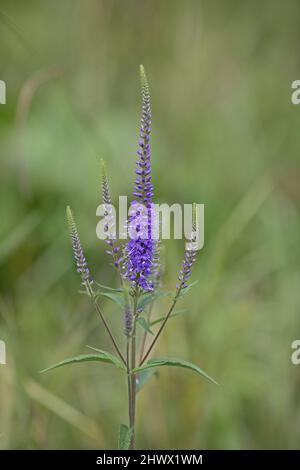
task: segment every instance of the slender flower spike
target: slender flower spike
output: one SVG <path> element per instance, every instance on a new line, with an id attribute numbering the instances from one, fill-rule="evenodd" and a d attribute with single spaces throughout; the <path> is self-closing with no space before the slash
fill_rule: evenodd
<path id="1" fill-rule="evenodd" d="M 137 152 L 138 156 L 137 163 L 135 186 L 133 194 L 136 197 L 137 201 L 143 204 L 147 207 L 151 205 L 153 197 L 153 189 L 151 173 L 151 149 L 150 144 L 151 122 L 151 108 L 149 87 L 144 67 L 141 64 L 140 69 L 141 90 L 142 96 L 142 112 L 140 132 L 139 147 Z"/>
<path id="2" fill-rule="evenodd" d="M 164 248 L 161 244 L 161 240 L 157 240 L 155 245 L 153 261 L 153 268 L 152 272 L 153 284 L 154 289 L 158 289 L 161 285 L 162 279 L 164 272 L 165 267 L 164 265 L 164 261 L 163 254 Z"/>
<path id="3" fill-rule="evenodd" d="M 129 337 L 132 331 L 133 321 L 133 317 L 132 312 L 129 305 L 127 305 L 125 310 L 124 317 L 124 331 L 126 336 Z"/>
<path id="4" fill-rule="evenodd" d="M 187 249 L 185 253 L 185 257 L 182 263 L 182 267 L 179 273 L 177 285 L 176 284 L 177 289 L 183 289 L 187 287 L 187 282 L 191 274 L 191 269 L 196 259 L 197 250 L 192 247 L 191 249 Z M 192 212 L 192 235 L 191 239 L 192 245 L 196 241 L 197 228 L 197 220 L 196 205 L 194 202 Z"/>
<path id="5" fill-rule="evenodd" d="M 177 289 L 182 288 L 186 288 L 187 286 L 187 282 L 191 274 L 191 269 L 195 261 L 196 257 L 196 252 L 191 250 L 186 250 L 185 255 L 185 257 L 182 263 L 182 265 L 178 278 Z"/>
<path id="6" fill-rule="evenodd" d="M 87 264 L 81 244 L 73 213 L 69 206 L 67 206 L 66 213 L 67 222 L 71 239 L 72 246 L 75 260 L 78 274 L 79 272 L 81 277 L 83 285 L 92 284 L 93 282 Z"/>
<path id="7" fill-rule="evenodd" d="M 118 267 L 121 260 L 118 255 L 120 247 L 116 246 L 115 239 L 115 233 L 116 229 L 112 210 L 110 190 L 106 169 L 105 163 L 103 159 L 100 160 L 102 177 L 101 183 L 102 195 L 102 199 L 105 210 L 105 215 L 107 223 L 105 228 L 107 235 L 106 242 L 110 247 L 107 251 L 107 253 L 113 256 L 115 266 Z"/>
<path id="8" fill-rule="evenodd" d="M 111 205 L 111 198 L 109 184 L 107 174 L 106 167 L 105 163 L 103 159 L 100 160 L 102 175 L 102 192 L 103 204 L 107 204 Z"/>
<path id="9" fill-rule="evenodd" d="M 151 122 L 151 108 L 149 88 L 144 68 L 141 64 L 140 71 L 142 102 L 142 111 L 141 124 L 139 138 L 138 158 L 136 162 L 137 166 L 133 195 L 135 199 L 132 204 L 132 208 L 136 207 L 136 214 L 129 217 L 129 224 L 132 224 L 138 217 L 138 222 L 135 235 L 131 237 L 125 248 L 125 277 L 131 281 L 133 286 L 138 286 L 146 291 L 153 290 L 153 283 L 150 278 L 152 273 L 155 244 L 152 236 L 153 214 L 152 206 L 153 196 L 153 189 L 151 171 L 151 149 L 150 144 Z M 140 214 L 139 206 L 142 204 L 145 210 L 144 214 Z"/>

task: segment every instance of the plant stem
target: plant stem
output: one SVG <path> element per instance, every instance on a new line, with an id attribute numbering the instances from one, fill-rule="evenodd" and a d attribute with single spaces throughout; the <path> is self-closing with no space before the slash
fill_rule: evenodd
<path id="1" fill-rule="evenodd" d="M 111 331 L 109 326 L 104 317 L 99 306 L 94 293 L 89 282 L 87 282 L 86 285 L 88 291 L 93 301 L 95 308 L 101 319 L 112 341 L 117 353 L 124 364 L 125 365 L 127 364 L 126 363 L 125 359 L 118 346 Z"/>
<path id="2" fill-rule="evenodd" d="M 131 398 L 132 426 L 132 436 L 130 449 L 134 449 L 135 447 L 135 428 L 136 406 L 136 374 L 135 374 L 131 372 Z M 134 325 L 134 328 L 132 334 L 133 334 L 131 348 L 131 365 L 132 371 L 135 367 L 136 347 L 136 337 L 135 339 L 136 331 L 136 325 Z"/>
<path id="3" fill-rule="evenodd" d="M 130 449 L 133 450 L 135 449 L 135 429 L 136 407 L 136 374 L 132 372 L 136 366 L 136 329 L 137 311 L 138 297 L 139 293 L 137 288 L 134 295 L 133 319 L 133 324 L 131 344 L 131 415 L 132 413 L 131 419 L 132 439 L 131 437 Z"/>
<path id="4" fill-rule="evenodd" d="M 149 347 L 148 350 L 143 357 L 140 362 L 139 365 L 140 366 L 145 362 L 156 343 L 170 316 L 177 302 L 182 287 L 180 286 L 176 292 L 173 302 L 161 326 Z"/>
<path id="5" fill-rule="evenodd" d="M 129 350 L 130 342 L 129 338 L 127 338 L 126 351 L 127 375 L 128 395 L 128 402 L 129 422 L 129 428 L 131 428 L 133 424 L 132 421 L 132 402 L 131 385 L 130 366 L 130 361 Z"/>

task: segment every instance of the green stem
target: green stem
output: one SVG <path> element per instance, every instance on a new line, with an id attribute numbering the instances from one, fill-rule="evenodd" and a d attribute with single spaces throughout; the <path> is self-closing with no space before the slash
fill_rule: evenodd
<path id="1" fill-rule="evenodd" d="M 131 449 L 135 449 L 135 429 L 136 407 L 136 374 L 132 373 L 131 374 L 131 396 L 132 400 L 131 404 L 132 408 L 131 413 L 132 411 L 132 434 Z M 132 371 L 135 367 L 136 347 L 136 337 L 135 339 L 136 331 L 136 326 L 135 324 L 133 331 L 132 343 L 131 348 L 131 365 Z"/>
<path id="2" fill-rule="evenodd" d="M 130 360 L 129 351 L 130 341 L 128 337 L 127 339 L 126 350 L 127 376 L 128 396 L 128 403 L 129 423 L 129 428 L 131 428 L 133 424 L 132 421 L 132 402 L 131 385 L 130 366 Z"/>
<path id="3" fill-rule="evenodd" d="M 137 288 L 134 295 L 133 319 L 132 339 L 131 342 L 131 403 L 132 423 L 131 421 L 132 436 L 130 445 L 130 449 L 133 450 L 135 449 L 135 430 L 136 408 L 136 374 L 132 372 L 136 366 L 136 331 L 137 309 L 138 299 L 139 293 Z"/>

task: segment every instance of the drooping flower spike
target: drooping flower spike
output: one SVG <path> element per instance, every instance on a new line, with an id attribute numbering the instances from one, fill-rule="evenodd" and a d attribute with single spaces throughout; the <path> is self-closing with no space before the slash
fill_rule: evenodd
<path id="1" fill-rule="evenodd" d="M 76 265 L 77 271 L 80 274 L 82 282 L 86 286 L 93 283 L 82 247 L 77 228 L 73 213 L 70 207 L 67 205 L 66 212 L 66 217 L 70 235 L 74 257 Z"/>
<path id="2" fill-rule="evenodd" d="M 153 200 L 153 189 L 151 171 L 151 149 L 150 144 L 151 122 L 151 112 L 150 93 L 145 71 L 142 65 L 140 67 L 140 73 L 142 100 L 142 113 L 139 139 L 138 158 L 136 162 L 137 166 L 133 195 L 135 198 L 131 206 L 134 210 L 135 206 L 137 211 L 129 217 L 129 224 L 133 224 L 138 220 L 135 234 L 131 234 L 131 238 L 128 242 L 125 249 L 125 277 L 131 281 L 133 286 L 137 286 L 146 291 L 153 290 L 153 283 L 151 278 L 155 248 L 155 243 L 152 236 L 153 218 L 152 202 Z M 140 205 L 146 210 L 141 214 Z"/>

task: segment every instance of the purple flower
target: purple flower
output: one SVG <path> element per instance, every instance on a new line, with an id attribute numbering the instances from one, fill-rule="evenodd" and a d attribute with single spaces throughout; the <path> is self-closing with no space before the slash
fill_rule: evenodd
<path id="1" fill-rule="evenodd" d="M 179 271 L 178 281 L 177 286 L 176 284 L 177 289 L 187 288 L 187 282 L 189 278 L 191 273 L 191 269 L 195 261 L 197 252 L 192 250 L 186 250 L 185 255 L 180 272 Z"/>
<path id="2" fill-rule="evenodd" d="M 84 285 L 93 283 L 87 264 L 81 244 L 78 232 L 73 214 L 69 206 L 67 206 L 66 212 L 66 216 L 72 244 L 73 251 L 77 269 L 77 272 L 80 273 L 81 278 Z"/>
<path id="3" fill-rule="evenodd" d="M 135 199 L 132 204 L 132 209 L 136 208 L 135 214 L 130 215 L 129 220 L 129 226 L 134 225 L 135 234 L 131 234 L 131 238 L 128 242 L 125 249 L 126 262 L 125 265 L 125 277 L 131 281 L 133 285 L 137 285 L 144 290 L 148 291 L 153 289 L 153 283 L 150 278 L 151 278 L 155 248 L 155 244 L 152 235 L 152 228 L 153 220 L 152 211 L 153 189 L 151 173 L 151 149 L 150 144 L 151 122 L 151 109 L 149 88 L 145 72 L 144 67 L 140 65 L 140 71 L 142 94 L 142 112 L 139 143 L 136 173 L 133 195 Z M 142 205 L 145 210 L 142 215 L 140 214 L 139 205 Z"/>
<path id="4" fill-rule="evenodd" d="M 126 269 L 125 277 L 131 281 L 133 285 L 137 285 L 146 291 L 153 290 L 153 283 L 151 279 L 150 279 L 152 271 L 153 245 L 153 241 L 151 240 L 135 239 L 137 240 L 129 240 L 126 247 Z"/>

